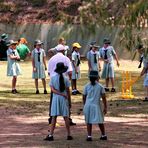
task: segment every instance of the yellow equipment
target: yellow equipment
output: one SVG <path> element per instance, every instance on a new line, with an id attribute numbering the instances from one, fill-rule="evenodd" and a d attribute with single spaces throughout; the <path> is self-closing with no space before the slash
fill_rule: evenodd
<path id="1" fill-rule="evenodd" d="M 134 97 L 134 96 L 132 92 L 132 87 L 134 83 L 138 80 L 139 80 L 140 77 L 139 76 L 134 79 L 131 79 L 131 72 L 127 71 L 123 71 L 122 74 L 122 93 L 121 98 L 126 99 L 133 99 Z"/>

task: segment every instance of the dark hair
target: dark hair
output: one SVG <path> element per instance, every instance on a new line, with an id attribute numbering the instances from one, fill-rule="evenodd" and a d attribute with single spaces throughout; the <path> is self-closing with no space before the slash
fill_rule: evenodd
<path id="1" fill-rule="evenodd" d="M 73 47 L 72 50 L 72 54 L 74 52 L 77 47 Z"/>
<path id="2" fill-rule="evenodd" d="M 22 40 L 19 38 L 18 41 L 18 43 Z"/>
<path id="3" fill-rule="evenodd" d="M 91 50 L 92 50 L 92 46 L 88 49 Z"/>
<path id="4" fill-rule="evenodd" d="M 63 74 L 61 73 L 59 73 L 60 77 L 59 76 L 59 81 L 60 87 L 59 85 L 60 92 L 63 92 L 65 90 L 65 86 Z"/>
<path id="5" fill-rule="evenodd" d="M 89 77 L 90 81 L 91 81 L 91 85 L 95 85 L 96 80 L 98 80 L 98 78 L 96 77 Z"/>

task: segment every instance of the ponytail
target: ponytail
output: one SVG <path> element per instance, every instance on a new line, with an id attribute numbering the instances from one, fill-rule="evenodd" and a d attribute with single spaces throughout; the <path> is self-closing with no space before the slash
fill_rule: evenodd
<path id="1" fill-rule="evenodd" d="M 96 84 L 96 80 L 99 78 L 94 77 L 90 77 L 91 86 L 92 84 L 94 86 Z"/>
<path id="2" fill-rule="evenodd" d="M 60 76 L 59 79 L 60 88 L 59 86 L 60 92 L 63 92 L 65 90 L 65 86 L 63 74 L 61 73 L 59 73 Z"/>

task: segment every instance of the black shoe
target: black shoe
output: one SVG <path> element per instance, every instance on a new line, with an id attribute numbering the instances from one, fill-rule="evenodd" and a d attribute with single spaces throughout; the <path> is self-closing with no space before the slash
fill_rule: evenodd
<path id="1" fill-rule="evenodd" d="M 109 88 L 105 88 L 105 91 L 108 92 L 109 92 Z"/>
<path id="2" fill-rule="evenodd" d="M 44 94 L 47 94 L 47 90 L 44 90 Z"/>
<path id="3" fill-rule="evenodd" d="M 71 122 L 70 121 L 70 126 L 75 126 L 76 124 L 77 123 Z"/>
<path id="4" fill-rule="evenodd" d="M 73 140 L 73 137 L 71 136 L 67 136 L 67 140 Z"/>
<path id="5" fill-rule="evenodd" d="M 73 122 L 72 121 L 72 120 L 73 119 L 69 118 L 70 124 L 70 126 L 73 126 L 77 124 Z"/>
<path id="6" fill-rule="evenodd" d="M 148 102 L 148 98 L 146 96 L 145 99 L 144 98 L 143 102 Z"/>
<path id="7" fill-rule="evenodd" d="M 71 93 L 73 94 L 71 95 L 77 95 L 77 92 L 75 91 Z"/>
<path id="8" fill-rule="evenodd" d="M 19 92 L 15 89 L 13 90 L 17 93 Z"/>
<path id="9" fill-rule="evenodd" d="M 48 134 L 46 138 L 43 139 L 46 141 L 54 141 L 54 140 L 53 136 L 48 137 L 50 136 Z"/>
<path id="10" fill-rule="evenodd" d="M 92 141 L 92 137 L 88 137 L 87 136 L 86 141 Z"/>
<path id="11" fill-rule="evenodd" d="M 100 140 L 107 140 L 107 136 L 105 135 L 106 136 L 102 136 L 101 135 Z"/>
<path id="12" fill-rule="evenodd" d="M 48 123 L 51 124 L 52 118 L 51 116 L 49 119 L 48 117 Z"/>
<path id="13" fill-rule="evenodd" d="M 77 90 L 76 93 L 77 94 L 83 94 Z"/>
<path id="14" fill-rule="evenodd" d="M 111 92 L 116 92 L 115 88 L 113 88 L 112 87 Z"/>
<path id="15" fill-rule="evenodd" d="M 13 93 L 11 94 L 16 94 L 16 93 L 15 89 L 11 91 Z"/>
<path id="16" fill-rule="evenodd" d="M 39 90 L 36 90 L 36 94 L 39 94 Z"/>

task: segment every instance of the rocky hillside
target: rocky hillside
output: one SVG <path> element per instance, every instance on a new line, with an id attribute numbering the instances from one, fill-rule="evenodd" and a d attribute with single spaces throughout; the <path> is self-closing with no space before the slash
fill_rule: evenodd
<path id="1" fill-rule="evenodd" d="M 29 22 L 34 23 L 38 22 L 39 23 L 43 22 L 48 23 L 56 23 L 54 22 L 60 23 L 61 17 L 63 17 L 63 13 L 67 15 L 73 16 L 78 15 L 78 8 L 81 4 L 81 0 L 39 0 L 0 0 L 0 22 L 8 22 L 6 23 L 13 22 L 19 23 L 22 22 Z"/>

